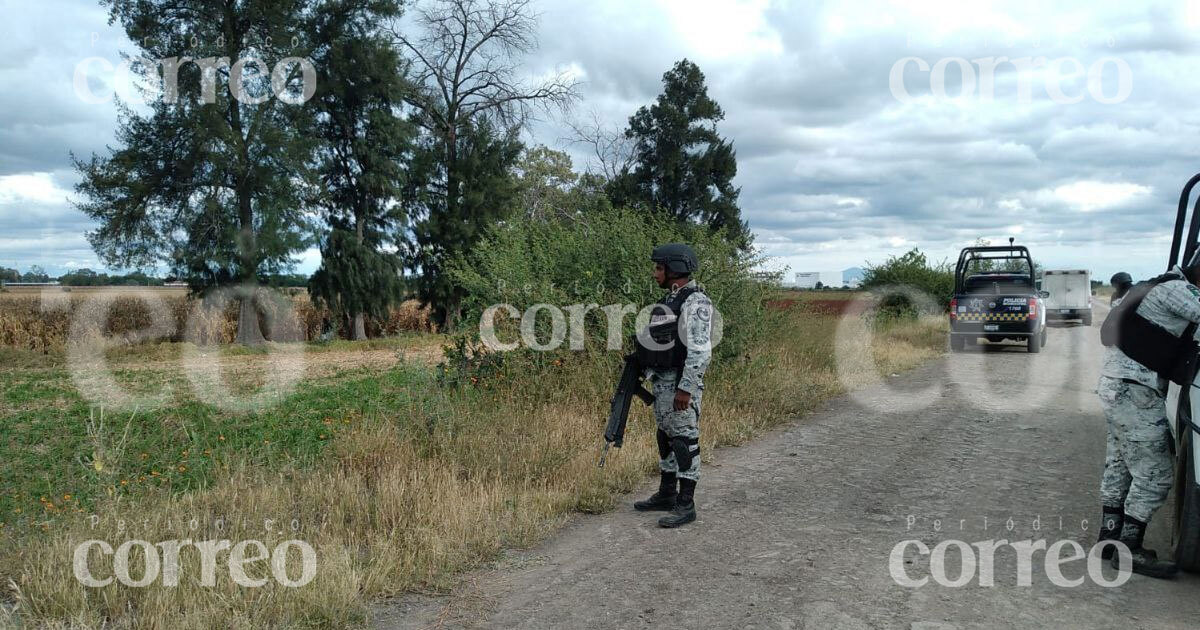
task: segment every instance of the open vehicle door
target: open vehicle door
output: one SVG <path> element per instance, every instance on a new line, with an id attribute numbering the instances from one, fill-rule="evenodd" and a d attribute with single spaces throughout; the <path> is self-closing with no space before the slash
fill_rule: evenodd
<path id="1" fill-rule="evenodd" d="M 1200 418 L 1200 383 L 1193 373 L 1190 387 L 1183 388 L 1173 383 L 1169 386 L 1167 398 L 1167 413 L 1176 443 L 1175 498 L 1175 535 L 1176 561 L 1181 570 L 1200 573 L 1200 488 L 1197 484 L 1200 476 L 1200 428 L 1195 421 Z M 1189 259 L 1197 249 L 1200 232 L 1200 196 L 1194 205 L 1188 223 L 1188 204 L 1192 191 L 1200 180 L 1200 173 L 1190 179 L 1183 189 L 1179 199 L 1171 249 L 1167 264 L 1168 269 Z M 1184 234 L 1185 223 L 1188 230 Z"/>

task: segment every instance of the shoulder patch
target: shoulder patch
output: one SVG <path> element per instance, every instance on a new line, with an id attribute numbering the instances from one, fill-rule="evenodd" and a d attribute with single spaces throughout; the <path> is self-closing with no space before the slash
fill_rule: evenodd
<path id="1" fill-rule="evenodd" d="M 1187 283 L 1187 288 L 1193 296 L 1200 298 L 1200 289 L 1190 283 Z"/>

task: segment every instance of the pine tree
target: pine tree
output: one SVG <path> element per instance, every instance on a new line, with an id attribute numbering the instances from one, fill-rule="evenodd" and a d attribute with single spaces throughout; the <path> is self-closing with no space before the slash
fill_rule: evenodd
<path id="1" fill-rule="evenodd" d="M 445 272 L 446 265 L 455 257 L 466 253 L 486 229 L 513 211 L 518 190 L 512 171 L 523 149 L 515 129 L 499 130 L 485 120 L 461 127 L 455 139 L 454 162 L 445 162 L 444 139 L 436 136 L 427 137 L 413 164 L 412 189 L 404 196 L 416 220 L 412 225 L 413 242 L 407 249 L 409 264 L 420 271 L 416 287 L 423 300 L 433 305 L 434 320 L 441 324 L 453 327 L 463 292 Z M 446 182 L 455 182 L 457 189 L 454 202 L 450 203 Z"/>
<path id="2" fill-rule="evenodd" d="M 732 146 L 717 133 L 716 124 L 724 118 L 724 111 L 708 96 L 704 75 L 694 63 L 684 59 L 663 75 L 663 91 L 652 106 L 641 108 L 631 117 L 625 135 L 634 142 L 633 164 L 610 182 L 608 190 L 614 205 L 625 205 L 663 211 L 678 220 L 702 223 L 714 229 L 726 229 L 731 239 L 743 246 L 749 246 L 748 228 L 741 218 L 737 200 L 740 190 L 731 183 L 737 172 L 736 156 Z"/>
<path id="3" fill-rule="evenodd" d="M 83 179 L 77 190 L 85 200 L 78 207 L 101 225 L 88 238 L 99 256 L 111 266 L 130 268 L 167 263 L 172 275 L 185 279 L 194 293 L 204 293 L 216 287 L 257 286 L 260 276 L 279 273 L 291 267 L 293 254 L 307 247 L 310 233 L 301 197 L 312 145 L 304 131 L 304 83 L 301 63 L 284 66 L 283 82 L 272 88 L 271 68 L 286 57 L 304 57 L 303 23 L 313 0 L 249 0 L 242 2 L 214 2 L 207 0 L 101 0 L 145 59 L 166 62 L 137 62 L 133 68 L 146 82 L 168 87 L 143 114 L 122 106 L 115 150 L 108 156 L 74 161 Z M 263 340 L 253 296 L 242 295 L 236 341 L 255 345 Z M 169 66 L 178 69 L 174 88 L 161 78 L 170 75 Z M 253 56 L 271 67 L 241 62 Z"/>
<path id="4" fill-rule="evenodd" d="M 388 0 L 332 0 L 323 4 L 313 23 L 314 63 L 321 70 L 314 102 L 317 111 L 318 169 L 321 184 L 316 203 L 324 212 L 328 230 L 321 243 L 322 264 L 309 282 L 310 293 L 317 303 L 330 306 L 343 319 L 351 319 L 353 339 L 366 339 L 365 316 L 385 318 L 389 307 L 402 299 L 401 260 L 395 252 L 403 239 L 404 210 L 399 201 L 416 129 L 399 114 L 408 88 L 400 72 L 401 60 L 389 37 L 385 37 L 379 25 L 400 15 L 400 3 Z"/>

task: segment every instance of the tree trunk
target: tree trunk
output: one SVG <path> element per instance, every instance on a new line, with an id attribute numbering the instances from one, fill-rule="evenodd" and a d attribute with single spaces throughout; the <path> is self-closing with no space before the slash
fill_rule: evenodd
<path id="1" fill-rule="evenodd" d="M 354 315 L 353 336 L 353 340 L 366 340 L 367 338 L 365 327 L 365 318 L 363 313 L 358 313 Z"/>
<path id="2" fill-rule="evenodd" d="M 265 340 L 258 321 L 258 310 L 255 302 L 258 296 L 258 289 L 256 273 L 256 236 L 253 226 L 253 217 L 248 187 L 243 183 L 239 190 L 239 215 L 240 229 L 239 238 L 242 284 L 239 291 L 240 305 L 238 322 L 237 343 L 242 345 L 253 346 L 262 344 Z"/>
<path id="3" fill-rule="evenodd" d="M 360 311 L 354 314 L 353 321 L 353 340 L 359 341 L 368 339 L 365 329 L 365 318 L 364 313 Z M 364 220 L 365 210 L 360 206 L 355 218 L 356 222 L 356 239 L 359 246 L 362 247 L 364 240 Z"/>
<path id="4" fill-rule="evenodd" d="M 236 342 L 241 345 L 252 346 L 263 344 L 264 339 L 259 323 L 258 312 L 255 302 L 255 293 L 249 293 L 241 297 L 240 302 Z"/>

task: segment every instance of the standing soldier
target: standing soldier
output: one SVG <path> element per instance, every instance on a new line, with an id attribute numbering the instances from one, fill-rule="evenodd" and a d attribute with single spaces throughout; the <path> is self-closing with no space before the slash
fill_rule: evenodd
<path id="1" fill-rule="evenodd" d="M 1125 272 L 1118 272 L 1111 277 L 1110 284 L 1113 288 L 1113 292 L 1110 298 L 1110 306 L 1116 306 L 1133 285 L 1131 275 Z"/>
<path id="2" fill-rule="evenodd" d="M 1103 518 L 1097 541 L 1118 540 L 1131 549 L 1134 572 L 1161 579 L 1175 575 L 1175 563 L 1158 559 L 1155 552 L 1142 546 L 1149 519 L 1165 502 L 1173 483 L 1172 439 L 1166 415 L 1165 396 L 1168 378 L 1182 359 L 1194 350 L 1194 343 L 1184 335 L 1193 333 L 1192 325 L 1200 321 L 1200 290 L 1196 287 L 1199 253 L 1183 268 L 1177 266 L 1162 276 L 1141 284 L 1118 297 L 1102 329 L 1102 339 L 1107 347 L 1097 390 L 1107 421 L 1107 453 L 1101 488 Z M 1107 546 L 1103 551 L 1116 567 L 1120 557 L 1112 554 L 1113 546 Z"/>
<path id="3" fill-rule="evenodd" d="M 695 521 L 694 491 L 700 474 L 699 425 L 704 373 L 710 361 L 713 305 L 691 276 L 700 264 L 692 248 L 685 244 L 665 244 L 654 249 L 650 259 L 655 263 L 654 277 L 659 286 L 670 291 L 655 307 L 650 326 L 639 334 L 637 346 L 638 358 L 652 384 L 653 406 L 657 429 L 656 435 L 660 461 L 660 488 L 650 497 L 633 505 L 639 511 L 669 510 L 670 514 L 659 519 L 658 524 L 669 529 Z"/>

